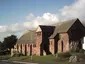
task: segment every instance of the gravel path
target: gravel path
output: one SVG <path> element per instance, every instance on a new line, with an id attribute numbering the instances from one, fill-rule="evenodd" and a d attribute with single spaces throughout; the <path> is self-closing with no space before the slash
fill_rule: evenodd
<path id="1" fill-rule="evenodd" d="M 23 62 L 15 61 L 11 61 L 3 60 L 4 61 L 0 61 L 0 64 L 37 64 L 39 63 L 35 63 Z"/>

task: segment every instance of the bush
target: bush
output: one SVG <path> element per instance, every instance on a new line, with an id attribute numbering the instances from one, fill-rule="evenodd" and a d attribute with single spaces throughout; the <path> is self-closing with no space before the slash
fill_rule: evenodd
<path id="1" fill-rule="evenodd" d="M 11 52 L 9 50 L 0 50 L 0 55 L 7 55 Z"/>
<path id="2" fill-rule="evenodd" d="M 84 53 L 85 51 L 84 49 L 80 49 L 79 53 Z"/>
<path id="3" fill-rule="evenodd" d="M 12 56 L 20 57 L 21 56 L 25 56 L 21 53 L 17 53 L 19 54 L 15 54 Z"/>
<path id="4" fill-rule="evenodd" d="M 71 49 L 70 51 L 71 53 L 75 53 L 79 52 L 79 48 L 75 49 Z"/>
<path id="5" fill-rule="evenodd" d="M 58 53 L 57 56 L 59 58 L 67 58 L 71 56 L 72 55 L 68 52 L 64 52 L 66 53 Z"/>
<path id="6" fill-rule="evenodd" d="M 55 61 L 67 61 L 71 55 L 69 52 L 64 52 L 66 53 L 58 53 L 57 56 L 57 60 Z"/>
<path id="7" fill-rule="evenodd" d="M 18 51 L 14 51 L 12 57 L 15 56 L 20 57 L 21 56 L 25 56 L 23 54 Z"/>
<path id="8" fill-rule="evenodd" d="M 81 58 L 85 59 L 85 54 L 83 53 L 77 53 L 76 55 L 80 58 Z"/>

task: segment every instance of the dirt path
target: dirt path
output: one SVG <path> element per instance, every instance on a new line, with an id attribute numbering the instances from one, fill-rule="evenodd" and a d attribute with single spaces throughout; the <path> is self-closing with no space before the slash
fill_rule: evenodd
<path id="1" fill-rule="evenodd" d="M 11 61 L 3 60 L 4 61 L 0 61 L 0 64 L 37 64 L 39 63 L 35 63 L 23 62 L 15 61 Z"/>

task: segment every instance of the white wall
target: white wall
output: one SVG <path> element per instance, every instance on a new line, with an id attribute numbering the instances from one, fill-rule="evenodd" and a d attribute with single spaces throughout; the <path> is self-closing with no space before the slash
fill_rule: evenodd
<path id="1" fill-rule="evenodd" d="M 85 51 L 85 38 L 84 36 L 84 41 L 83 48 Z"/>

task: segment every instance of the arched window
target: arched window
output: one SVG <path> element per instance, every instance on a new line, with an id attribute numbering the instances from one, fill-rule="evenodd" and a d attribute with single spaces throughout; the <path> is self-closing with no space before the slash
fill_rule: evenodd
<path id="1" fill-rule="evenodd" d="M 62 49 L 61 47 L 63 53 L 63 40 L 61 43 Z"/>

